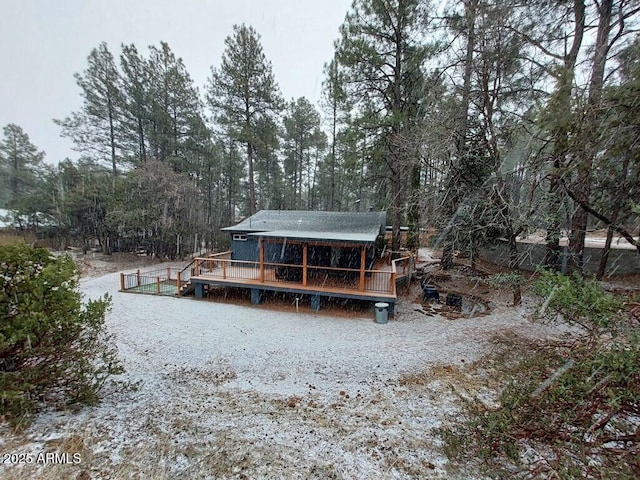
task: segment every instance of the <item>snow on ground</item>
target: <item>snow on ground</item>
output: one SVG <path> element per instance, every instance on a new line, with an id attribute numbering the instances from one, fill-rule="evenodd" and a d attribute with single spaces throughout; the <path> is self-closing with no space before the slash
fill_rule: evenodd
<path id="1" fill-rule="evenodd" d="M 108 291 L 113 297 L 113 308 L 106 320 L 115 337 L 127 372 L 123 380 L 139 384 L 135 390 L 112 391 L 99 406 L 74 412 L 53 412 L 42 415 L 22 434 L 4 433 L 0 448 L 3 453 L 79 452 L 82 458 L 79 464 L 53 465 L 2 465 L 0 476 L 7 478 L 346 478 L 370 479 L 401 478 L 470 478 L 471 473 L 452 470 L 441 452 L 435 429 L 457 412 L 458 404 L 451 388 L 491 398 L 483 382 L 463 373 L 466 366 L 486 353 L 489 335 L 507 329 L 534 336 L 550 332 L 525 320 L 525 310 L 497 307 L 489 316 L 451 321 L 439 316 L 428 317 L 416 312 L 408 299 L 398 303 L 396 317 L 383 326 L 373 322 L 373 313 L 362 318 L 334 317 L 308 312 L 293 313 L 189 299 L 118 293 L 118 273 L 83 280 L 81 287 L 88 298 L 96 298 Z"/>

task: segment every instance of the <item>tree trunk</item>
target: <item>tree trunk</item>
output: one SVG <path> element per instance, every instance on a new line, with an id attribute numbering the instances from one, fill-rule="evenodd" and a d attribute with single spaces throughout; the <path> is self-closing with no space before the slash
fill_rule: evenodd
<path id="1" fill-rule="evenodd" d="M 336 141 L 337 119 L 337 101 L 334 94 L 332 105 L 332 141 L 331 150 L 330 173 L 329 205 L 329 210 L 332 211 L 335 209 L 335 181 L 336 159 Z"/>
<path id="2" fill-rule="evenodd" d="M 560 234 L 562 223 L 562 202 L 560 186 L 560 179 L 561 171 L 565 166 L 565 158 L 569 150 L 567 117 L 571 111 L 571 101 L 577 56 L 581 46 L 585 27 L 585 7 L 584 0 L 574 0 L 574 34 L 571 48 L 564 58 L 563 70 L 559 75 L 555 96 L 557 107 L 554 118 L 557 123 L 552 130 L 553 150 L 551 157 L 551 167 L 549 193 L 547 212 L 549 220 L 547 224 L 545 266 L 556 271 L 561 270 L 561 259 Z"/>
<path id="3" fill-rule="evenodd" d="M 517 247 L 517 237 L 516 233 L 509 229 L 508 242 L 509 246 L 510 264 L 510 272 L 514 274 L 519 275 L 520 272 L 519 267 L 519 259 Z M 513 305 L 516 306 L 521 304 L 521 290 L 520 283 L 515 279 L 512 287 L 513 291 Z"/>
<path id="4" fill-rule="evenodd" d="M 249 183 L 249 211 L 250 215 L 254 215 L 256 212 L 256 196 L 254 176 L 253 151 L 253 147 L 251 142 L 247 142 L 248 171 Z"/>
<path id="5" fill-rule="evenodd" d="M 468 119 L 471 94 L 471 82 L 472 78 L 474 53 L 476 38 L 476 23 L 478 0 L 469 0 L 465 5 L 465 15 L 467 38 L 463 78 L 463 85 L 461 95 L 461 106 L 457 123 L 456 142 L 456 148 L 457 158 L 459 162 L 467 153 L 467 147 L 466 142 L 468 130 Z M 443 245 L 443 252 L 441 262 L 441 269 L 446 270 L 453 268 L 454 262 L 453 254 L 454 250 L 454 242 L 449 238 L 445 238 Z M 452 204 L 449 209 L 449 214 L 453 216 L 458 206 Z"/>
<path id="6" fill-rule="evenodd" d="M 602 280 L 605 274 L 611 247 L 614 230 L 610 224 L 607 230 L 607 235 L 604 247 L 602 251 L 602 254 L 597 273 L 596 278 L 598 281 Z M 614 212 L 614 221 L 617 216 L 617 212 Z"/>
<path id="7" fill-rule="evenodd" d="M 109 130 L 110 149 L 111 153 L 112 169 L 113 177 L 117 176 L 116 153 L 115 137 L 114 116 L 113 109 L 112 100 L 109 96 L 108 101 Z M 115 188 L 115 181 L 114 183 L 114 190 Z"/>
<path id="8" fill-rule="evenodd" d="M 583 267 L 586 232 L 588 221 L 588 212 L 581 205 L 588 203 L 591 193 L 591 173 L 595 153 L 597 109 L 600 100 L 604 82 L 604 73 L 609 45 L 609 35 L 611 27 L 613 0 L 603 0 L 598 8 L 599 21 L 593 62 L 589 87 L 589 95 L 585 122 L 586 126 L 585 145 L 582 161 L 580 162 L 577 177 L 577 185 L 575 189 L 579 202 L 575 209 L 571 224 L 571 232 L 569 245 L 570 255 L 569 272 L 575 271 L 582 273 Z"/>
<path id="9" fill-rule="evenodd" d="M 409 228 L 407 242 L 407 248 L 412 251 L 417 251 L 420 246 L 420 196 L 422 191 L 420 187 L 421 173 L 420 165 L 417 164 L 413 166 L 411 173 L 411 184 L 410 203 L 408 209 L 408 226 Z"/>

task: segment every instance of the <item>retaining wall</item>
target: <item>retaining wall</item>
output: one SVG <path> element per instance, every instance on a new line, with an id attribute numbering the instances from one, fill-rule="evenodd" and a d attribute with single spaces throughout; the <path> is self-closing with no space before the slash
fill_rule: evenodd
<path id="1" fill-rule="evenodd" d="M 612 248 L 610 252 L 605 275 L 640 274 L 640 256 L 635 249 L 616 249 Z M 538 266 L 543 265 L 546 251 L 546 246 L 542 244 L 524 243 L 518 242 L 518 250 L 520 261 L 520 268 L 527 271 L 534 271 Z M 480 250 L 480 256 L 492 263 L 503 265 L 509 265 L 509 254 L 507 241 Z M 584 273 L 596 275 L 603 249 L 586 246 L 584 256 Z M 567 260 L 569 255 L 567 247 L 562 247 L 562 259 L 563 271 L 566 271 Z"/>

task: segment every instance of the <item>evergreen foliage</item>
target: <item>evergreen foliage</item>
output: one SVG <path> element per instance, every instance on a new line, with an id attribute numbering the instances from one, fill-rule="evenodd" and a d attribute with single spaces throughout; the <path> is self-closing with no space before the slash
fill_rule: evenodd
<path id="1" fill-rule="evenodd" d="M 17 423 L 27 421 L 36 412 L 46 406 L 63 406 L 81 403 L 92 404 L 98 401 L 98 395 L 108 377 L 123 371 L 105 326 L 105 314 L 110 306 L 110 299 L 107 295 L 97 300 L 91 300 L 84 304 L 78 289 L 78 270 L 70 257 L 55 257 L 45 249 L 36 249 L 22 245 L 0 247 L 0 276 L 3 288 L 0 293 L 0 415 Z"/>
<path id="2" fill-rule="evenodd" d="M 572 278 L 548 271 L 543 273 L 533 288 L 540 297 L 539 317 L 548 321 L 562 321 L 579 328 L 570 341 L 535 345 L 513 341 L 503 344 L 503 353 L 495 362 L 501 366 L 496 374 L 504 386 L 499 398 L 499 406 L 492 408 L 477 402 L 466 402 L 467 421 L 450 428 L 441 429 L 446 443 L 445 449 L 451 457 L 470 462 L 478 461 L 489 469 L 491 475 L 502 478 L 525 475 L 534 478 L 637 478 L 640 473 L 637 451 L 640 441 L 637 432 L 637 420 L 640 410 L 637 400 L 640 394 L 640 331 L 620 300 L 605 291 L 594 281 L 585 281 L 578 276 Z"/>
<path id="3" fill-rule="evenodd" d="M 565 2 L 463 0 L 442 5 L 424 0 L 355 0 L 348 11 L 323 75 L 322 119 L 312 99 L 296 98 L 285 104 L 259 33 L 250 25 L 236 25 L 226 40 L 222 58 L 213 66 L 202 97 L 185 64 L 164 41 L 141 52 L 134 44 L 123 45 L 117 56 L 103 42 L 90 52 L 85 70 L 75 76 L 83 106 L 58 123 L 82 157 L 54 168 L 42 167 L 42 155 L 17 125 L 7 125 L 0 151 L 0 202 L 11 208 L 19 228 L 44 233 L 44 224 L 65 243 L 98 240 L 107 254 L 114 248 L 135 249 L 151 243 L 162 257 L 178 254 L 170 244 L 197 244 L 203 239 L 213 249 L 222 228 L 259 209 L 387 210 L 393 228 L 393 249 L 399 248 L 400 225 L 409 227 L 407 247 L 417 249 L 422 228 L 438 227 L 436 246 L 443 248 L 442 268 L 451 267 L 454 250 L 466 251 L 475 261 L 482 246 L 501 238 L 508 240 L 511 272 L 518 276 L 519 236 L 534 230 L 546 230 L 547 267 L 560 269 L 560 236 L 567 233 L 570 239 L 570 268 L 581 271 L 585 229 L 607 228 L 608 234 L 598 277 L 604 276 L 615 233 L 640 250 L 636 235 L 638 216 L 631 206 L 640 202 L 637 150 L 638 47 L 634 29 L 639 11 L 632 1 L 608 0 L 599 5 L 581 0 Z M 185 230 L 172 232 L 173 241 L 156 229 L 130 229 L 120 212 L 145 210 L 145 196 L 126 190 L 137 185 L 128 178 L 155 161 L 169 166 L 173 185 L 193 185 L 187 221 L 171 220 Z M 173 202 L 171 188 L 152 197 L 162 205 Z M 514 284 L 514 301 L 519 298 L 518 286 Z"/>

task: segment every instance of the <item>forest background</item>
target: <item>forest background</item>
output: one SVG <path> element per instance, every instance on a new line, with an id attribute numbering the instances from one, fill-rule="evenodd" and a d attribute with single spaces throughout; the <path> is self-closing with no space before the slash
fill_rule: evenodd
<path id="1" fill-rule="evenodd" d="M 640 243 L 634 238 L 639 212 L 640 42 L 637 36 L 639 2 L 634 0 L 510 1 L 463 0 L 440 3 L 421 0 L 355 0 L 346 16 L 324 69 L 323 98 L 317 106 L 304 97 L 285 100 L 256 30 L 247 24 L 236 25 L 225 41 L 225 51 L 203 87 L 195 85 L 181 58 L 164 42 L 141 51 L 135 44 L 122 45 L 116 50 L 102 42 L 89 53 L 85 70 L 74 76 L 83 107 L 56 121 L 63 136 L 72 140 L 79 157 L 50 165 L 18 124 L 5 125 L 0 146 L 0 202 L 20 230 L 55 239 L 62 246 L 77 243 L 89 249 L 96 240 L 105 252 L 146 250 L 162 258 L 177 258 L 201 248 L 223 248 L 228 240 L 219 230 L 261 209 L 384 210 L 393 229 L 393 250 L 400 249 L 400 226 L 409 226 L 408 248 L 417 248 L 421 229 L 437 227 L 436 244 L 444 249 L 443 266 L 447 266 L 455 249 L 476 255 L 482 246 L 500 239 L 509 245 L 512 270 L 518 271 L 518 237 L 538 228 L 546 231 L 546 266 L 559 269 L 562 234 L 569 236 L 570 270 L 581 272 L 586 230 L 606 227 L 608 234 L 600 269 L 603 273 L 614 232 L 640 250 Z"/>

